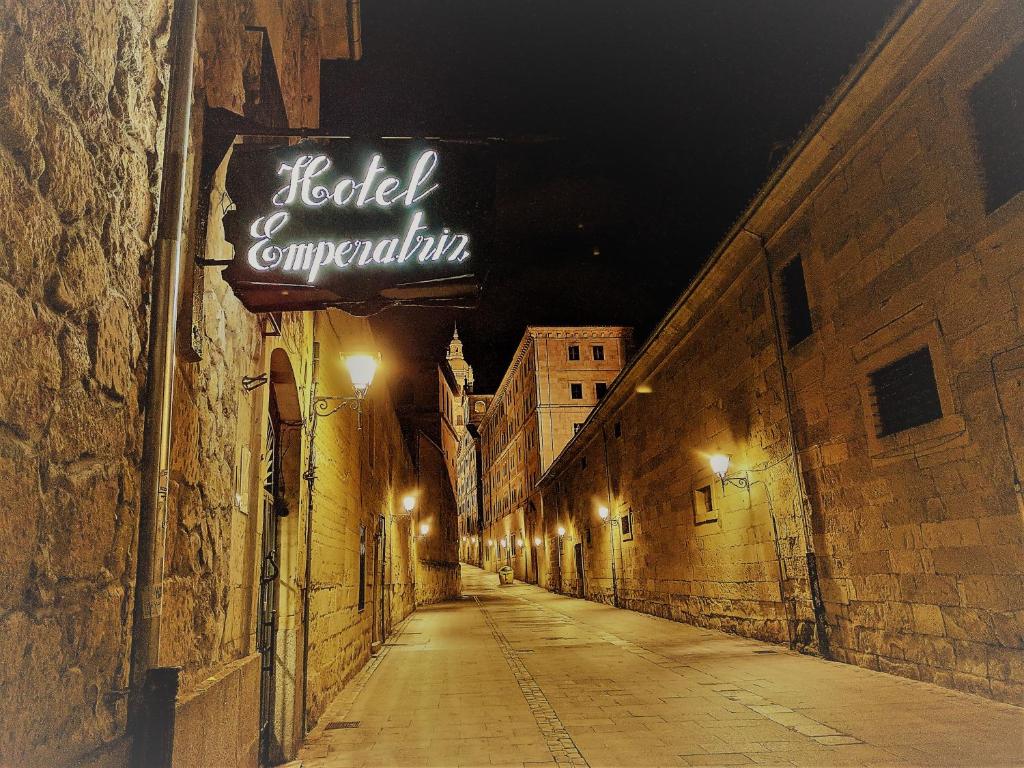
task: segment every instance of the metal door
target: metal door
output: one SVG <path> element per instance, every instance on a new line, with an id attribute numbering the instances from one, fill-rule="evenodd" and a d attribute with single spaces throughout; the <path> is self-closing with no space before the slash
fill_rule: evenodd
<path id="1" fill-rule="evenodd" d="M 265 474 L 263 489 L 263 532 L 261 550 L 259 605 L 257 620 L 257 649 L 261 656 L 260 701 L 259 721 L 260 737 L 260 766 L 270 766 L 273 725 L 276 653 L 277 609 L 279 561 L 278 514 L 276 502 L 282 491 L 280 453 L 278 449 L 279 423 L 275 405 L 271 397 L 271 413 L 267 423 Z"/>

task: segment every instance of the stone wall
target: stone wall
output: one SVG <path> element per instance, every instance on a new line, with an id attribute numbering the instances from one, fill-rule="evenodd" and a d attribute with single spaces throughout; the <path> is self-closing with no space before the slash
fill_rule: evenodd
<path id="1" fill-rule="evenodd" d="M 349 678 L 368 660 L 372 642 L 382 642 L 382 630 L 387 631 L 413 609 L 412 592 L 413 575 L 409 536 L 410 523 L 401 505 L 402 499 L 415 486 L 414 471 L 388 393 L 386 363 L 374 381 L 361 419 L 349 408 L 317 420 L 310 598 L 309 714 L 306 720 L 312 725 Z M 325 396 L 351 395 L 351 385 L 339 362 L 342 355 L 375 349 L 367 322 L 333 311 L 316 314 L 315 323 L 320 358 L 318 394 Z M 365 548 L 364 605 L 359 604 L 360 542 Z"/>
<path id="2" fill-rule="evenodd" d="M 416 446 L 416 493 L 417 499 L 412 530 L 416 565 L 416 604 L 432 603 L 454 598 L 461 593 L 461 573 L 458 558 L 458 512 L 445 458 L 441 448 L 423 433 L 418 432 Z M 421 531 L 421 525 L 429 526 L 425 535 Z"/>
<path id="3" fill-rule="evenodd" d="M 804 648 L 813 640 L 813 620 L 805 574 L 803 535 L 795 495 L 779 361 L 774 349 L 765 270 L 753 247 L 746 247 L 705 280 L 689 297 L 687 314 L 661 333 L 658 352 L 643 357 L 631 371 L 630 379 L 642 383 L 643 394 L 632 393 L 580 434 L 542 485 L 547 546 L 540 555 L 546 566 L 542 581 L 558 589 L 558 560 L 562 563 L 561 591 L 611 603 L 613 599 L 610 546 L 614 545 L 619 606 L 777 642 L 794 642 Z M 751 488 L 723 487 L 713 478 L 707 456 L 718 452 L 732 454 L 734 465 L 749 469 Z M 618 526 L 611 535 L 597 512 L 604 505 L 620 527 L 624 516 L 632 521 L 632 538 L 623 536 Z M 704 487 L 711 493 L 713 514 L 698 514 L 693 495 Z M 583 560 L 584 583 L 577 579 L 577 544 Z M 557 527 L 566 528 L 559 559 Z"/>
<path id="4" fill-rule="evenodd" d="M 0 512 L 0 715 L 0 764 L 64 765 L 107 745 L 122 757 L 127 685 L 141 433 L 140 396 L 144 376 L 150 248 L 157 204 L 168 13 L 164 4 L 70 3 L 16 0 L 4 4 L 0 38 L 0 316 L 5 331 L 0 346 L 0 479 L 3 500 Z"/>
<path id="5" fill-rule="evenodd" d="M 0 374 L 8 384 L 0 395 L 0 483 L 4 483 L 0 577 L 6 587 L 0 611 L 0 712 L 5 724 L 0 740 L 0 764 L 122 764 L 126 758 L 126 690 L 130 649 L 149 295 L 166 102 L 169 5 L 31 1 L 6 3 L 0 39 L 0 89 L 5 107 L 0 116 L 0 297 L 7 335 L 0 343 Z M 258 475 L 269 388 L 245 393 L 240 378 L 266 372 L 278 346 L 294 359 L 300 384 L 311 376 L 309 318 L 288 317 L 280 344 L 261 340 L 256 319 L 244 311 L 214 270 L 194 270 L 187 259 L 203 250 L 195 212 L 200 195 L 194 185 L 187 190 L 181 333 L 173 406 L 174 431 L 168 500 L 160 664 L 182 666 L 182 713 L 214 700 L 223 716 L 253 709 L 259 676 L 239 672 L 252 657 L 259 518 Z M 283 125 L 311 126 L 317 123 L 320 56 L 346 56 L 345 42 L 321 37 L 321 28 L 344 34 L 346 22 L 307 0 L 271 4 L 256 0 L 233 4 L 201 2 L 189 178 L 196 180 L 205 106 L 245 113 L 251 108 L 252 80 L 269 75 L 248 68 L 254 33 L 245 26 L 265 27 L 282 87 Z M 176 765 L 203 764 L 205 741 L 216 738 L 216 723 L 183 715 L 176 744 Z M 205 255 L 229 257 L 213 216 Z M 251 765 L 253 739 L 240 733 L 236 762 Z M 398 613 L 412 607 L 405 597 Z"/>
<path id="6" fill-rule="evenodd" d="M 1017 3 L 932 2 L 906 6 L 843 85 L 612 390 L 589 424 L 566 449 L 543 481 L 546 556 L 543 580 L 553 588 L 609 600 L 611 551 L 595 508 L 606 503 L 618 518 L 632 512 L 632 537 L 612 534 L 623 605 L 766 639 L 785 640 L 787 626 L 795 644 L 815 651 L 806 550 L 819 570 L 828 645 L 834 658 L 1017 703 L 1024 701 L 1024 672 L 1020 652 L 1024 630 L 1024 506 L 1020 488 L 1024 404 L 1020 397 L 1024 318 L 1019 309 L 1024 281 L 1024 194 L 986 211 L 986 185 L 971 90 L 1024 40 L 1024 13 Z M 923 347 L 931 356 L 940 417 L 882 437 L 871 372 Z M 779 272 L 797 255 L 803 263 L 813 329 L 809 337 L 791 346 L 783 329 L 788 310 Z M 731 473 L 750 488 L 716 482 L 706 461 L 711 452 L 732 453 Z M 700 515 L 693 490 L 709 485 L 716 513 Z M 581 589 L 576 578 L 574 546 L 582 542 L 586 578 Z M 559 551 L 558 524 L 569 529 Z"/>

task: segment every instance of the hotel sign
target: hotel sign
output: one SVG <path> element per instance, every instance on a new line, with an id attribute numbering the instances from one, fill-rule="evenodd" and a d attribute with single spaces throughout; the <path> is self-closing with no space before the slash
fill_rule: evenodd
<path id="1" fill-rule="evenodd" d="M 490 227 L 494 190 L 493 163 L 481 156 L 480 147 L 426 145 L 410 141 L 384 142 L 384 147 L 366 148 L 348 140 L 303 141 L 293 146 L 236 145 L 228 170 L 227 191 L 236 209 L 225 215 L 225 233 L 236 254 L 223 275 L 246 307 L 255 312 L 312 309 L 337 306 L 359 314 L 378 310 L 406 290 L 428 304 L 435 285 L 438 300 L 452 297 L 451 281 L 472 276 L 479 267 L 479 250 Z"/>

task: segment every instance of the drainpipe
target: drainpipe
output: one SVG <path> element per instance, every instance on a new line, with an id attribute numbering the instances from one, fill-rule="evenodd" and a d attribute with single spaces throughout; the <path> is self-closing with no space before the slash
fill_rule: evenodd
<path id="1" fill-rule="evenodd" d="M 613 497 L 613 490 L 609 459 L 608 443 L 605 425 L 601 424 L 601 430 L 603 445 L 609 509 L 608 519 L 611 571 L 613 598 L 613 606 L 617 608 L 619 604 L 615 556 L 614 535 L 616 507 L 616 503 Z"/>
<path id="2" fill-rule="evenodd" d="M 303 740 L 308 732 L 308 672 L 310 616 L 311 568 L 314 504 L 313 500 L 316 475 L 316 454 L 315 439 L 317 423 L 317 416 L 314 404 L 317 393 L 319 366 L 319 343 L 316 339 L 317 313 L 313 312 L 311 321 L 313 341 L 312 346 L 312 365 L 310 389 L 309 412 L 306 422 L 308 431 L 307 468 L 303 475 L 307 485 L 307 515 L 306 520 L 304 578 L 302 592 L 302 624 L 303 636 L 302 659 L 302 692 L 301 735 Z"/>
<path id="3" fill-rule="evenodd" d="M 769 256 L 762 236 L 745 228 L 741 230 L 756 241 L 763 256 L 768 282 L 769 302 L 773 325 L 773 340 L 782 378 L 783 392 L 792 457 L 792 467 L 798 493 L 798 499 L 802 525 L 804 530 L 805 558 L 819 653 L 825 659 L 831 658 L 827 628 L 827 619 L 817 569 L 817 561 L 813 539 L 813 532 L 810 522 L 809 498 L 806 491 L 793 416 L 793 409 L 789 376 L 782 344 L 782 333 L 774 290 Z"/>
<path id="4" fill-rule="evenodd" d="M 198 0 L 176 0 L 173 8 L 171 45 L 172 55 L 164 147 L 164 163 L 153 268 L 142 452 L 136 575 L 135 579 L 129 689 L 129 732 L 133 734 L 132 761 L 137 767 L 169 764 L 170 754 L 157 756 L 148 747 L 161 752 L 155 733 L 161 727 L 144 714 L 156 709 L 146 703 L 147 678 L 158 671 L 162 598 L 163 551 L 166 528 L 166 503 L 171 434 L 171 412 L 174 366 L 174 331 L 177 319 L 178 289 L 191 108 L 193 96 L 193 68 Z M 175 691 L 176 685 L 148 685 L 148 690 Z"/>

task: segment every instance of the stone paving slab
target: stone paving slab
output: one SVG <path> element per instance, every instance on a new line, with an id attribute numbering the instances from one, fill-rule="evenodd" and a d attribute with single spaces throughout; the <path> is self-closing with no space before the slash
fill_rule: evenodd
<path id="1" fill-rule="evenodd" d="M 921 683 L 798 654 L 780 647 L 550 593 L 526 584 L 498 589 L 496 576 L 463 564 L 464 597 L 460 601 L 420 609 L 403 624 L 381 654 L 362 671 L 327 710 L 299 757 L 305 768 L 340 768 L 344 766 L 423 766 L 608 767 L 768 765 L 775 766 L 1024 766 L 1024 709 Z M 355 729 L 323 730 L 330 721 L 360 721 Z"/>

